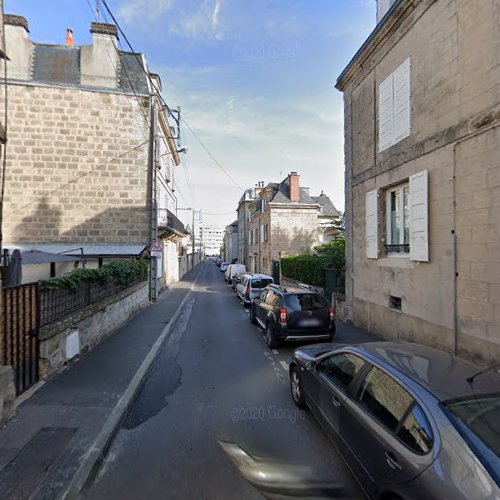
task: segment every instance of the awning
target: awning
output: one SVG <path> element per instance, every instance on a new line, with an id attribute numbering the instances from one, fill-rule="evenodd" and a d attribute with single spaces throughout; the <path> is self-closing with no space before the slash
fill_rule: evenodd
<path id="1" fill-rule="evenodd" d="M 73 262 L 80 260 L 76 257 L 70 256 L 68 255 L 51 253 L 37 250 L 30 250 L 21 252 L 21 262 L 23 265 L 28 264 L 43 264 L 65 262 Z"/>
<path id="2" fill-rule="evenodd" d="M 34 250 L 51 254 L 63 254 L 67 256 L 85 258 L 96 257 L 138 257 L 147 247 L 147 242 L 136 244 L 101 244 L 97 243 L 93 244 L 76 242 L 66 243 L 32 243 L 24 242 L 19 244 L 15 243 L 6 244 L 5 247 L 11 251 L 18 249 L 23 253 Z"/>

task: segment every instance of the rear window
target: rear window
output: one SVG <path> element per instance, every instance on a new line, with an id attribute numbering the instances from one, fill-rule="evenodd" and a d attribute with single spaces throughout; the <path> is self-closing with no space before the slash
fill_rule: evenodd
<path id="1" fill-rule="evenodd" d="M 306 311 L 322 309 L 328 306 L 328 304 L 325 298 L 318 294 L 287 294 L 285 300 L 287 309 L 294 311 Z"/>
<path id="2" fill-rule="evenodd" d="M 257 279 L 252 279 L 251 284 L 251 288 L 262 289 L 273 283 L 273 280 L 269 278 L 268 279 L 264 278 L 255 278 Z"/>
<path id="3" fill-rule="evenodd" d="M 476 455 L 488 470 L 496 482 L 500 485 L 500 394 L 486 396 L 481 396 L 449 402 L 444 404 L 448 411 L 448 416 L 457 429 L 468 443 Z"/>

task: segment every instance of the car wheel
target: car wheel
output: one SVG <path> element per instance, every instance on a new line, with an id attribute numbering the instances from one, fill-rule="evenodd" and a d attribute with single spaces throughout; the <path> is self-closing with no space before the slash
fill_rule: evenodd
<path id="1" fill-rule="evenodd" d="M 252 324 L 256 324 L 257 322 L 255 317 L 255 313 L 253 305 L 252 307 L 251 305 L 249 313 L 250 321 Z"/>
<path id="2" fill-rule="evenodd" d="M 269 348 L 274 349 L 272 348 L 277 348 L 279 344 L 279 340 L 278 339 L 272 331 L 272 327 L 270 322 L 268 322 L 266 326 L 265 337 L 266 335 L 266 342 Z"/>
<path id="3" fill-rule="evenodd" d="M 302 386 L 298 369 L 295 367 L 290 370 L 290 377 L 291 391 L 293 399 L 296 405 L 300 408 L 305 408 L 306 404 L 303 392 Z"/>

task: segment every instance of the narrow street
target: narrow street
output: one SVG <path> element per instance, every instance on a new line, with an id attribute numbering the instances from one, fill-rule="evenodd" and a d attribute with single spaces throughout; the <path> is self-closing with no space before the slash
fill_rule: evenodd
<path id="1" fill-rule="evenodd" d="M 314 418 L 306 411 L 298 411 L 291 398 L 288 381 L 288 362 L 294 346 L 287 346 L 271 352 L 266 346 L 261 331 L 249 322 L 247 310 L 242 307 L 231 288 L 226 285 L 222 274 L 214 263 L 201 264 L 194 291 L 116 437 L 94 482 L 85 493 L 86 498 L 146 499 L 161 498 L 233 499 L 262 498 L 257 490 L 244 479 L 220 446 L 219 441 L 233 442 L 253 456 L 283 464 L 299 464 L 311 467 L 314 477 L 329 483 L 339 483 L 345 488 L 345 497 L 362 497 L 361 490 Z"/>

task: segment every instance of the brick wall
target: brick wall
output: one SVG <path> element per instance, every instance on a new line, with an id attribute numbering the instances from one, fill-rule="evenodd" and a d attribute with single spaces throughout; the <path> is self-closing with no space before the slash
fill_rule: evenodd
<path id="1" fill-rule="evenodd" d="M 6 242 L 72 242 L 83 241 L 107 243 L 141 243 L 148 240 L 148 205 L 147 145 L 148 131 L 143 113 L 150 113 L 147 99 L 139 104 L 136 99 L 120 94 L 92 92 L 79 89 L 47 87 L 28 85 L 9 85 L 9 137 L 4 222 L 4 237 Z"/>

